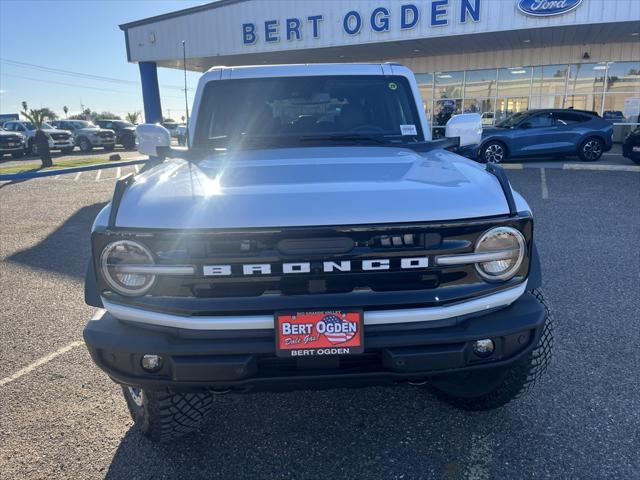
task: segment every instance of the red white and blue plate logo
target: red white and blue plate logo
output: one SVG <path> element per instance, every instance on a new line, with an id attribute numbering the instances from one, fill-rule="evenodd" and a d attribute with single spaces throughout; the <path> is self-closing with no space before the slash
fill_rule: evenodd
<path id="1" fill-rule="evenodd" d="M 362 338 L 362 311 L 317 311 L 315 312 L 304 312 L 288 313 L 276 315 L 276 351 L 279 356 L 310 356 L 333 355 L 344 355 L 362 352 L 364 348 Z"/>

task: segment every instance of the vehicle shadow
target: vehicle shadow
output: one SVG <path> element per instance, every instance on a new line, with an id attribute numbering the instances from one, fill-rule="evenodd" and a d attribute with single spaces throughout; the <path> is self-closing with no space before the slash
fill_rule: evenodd
<path id="1" fill-rule="evenodd" d="M 16 252 L 6 260 L 37 269 L 50 271 L 77 278 L 84 278 L 86 272 L 87 262 L 90 257 L 90 235 L 92 223 L 99 212 L 107 204 L 103 202 L 83 207 L 78 210 L 64 221 L 58 228 L 36 245 L 28 249 Z"/>
<path id="2" fill-rule="evenodd" d="M 155 445 L 132 427 L 122 439 L 106 475 L 106 479 L 141 478 L 385 478 L 464 478 L 469 469 L 487 468 L 484 457 L 473 449 L 479 441 L 494 442 L 486 424 L 512 424 L 512 428 L 523 428 L 518 419 L 514 421 L 509 409 L 480 413 L 459 411 L 439 402 L 423 387 L 405 385 L 393 387 L 372 387 L 355 390 L 349 389 L 215 396 L 214 401 L 214 414 L 206 427 L 198 434 L 184 438 L 169 445 Z"/>

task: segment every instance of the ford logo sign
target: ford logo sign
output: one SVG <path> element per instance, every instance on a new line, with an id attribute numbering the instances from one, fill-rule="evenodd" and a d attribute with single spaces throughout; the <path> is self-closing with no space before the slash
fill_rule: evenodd
<path id="1" fill-rule="evenodd" d="M 582 3 L 582 0 L 519 0 L 518 5 L 518 9 L 522 12 L 528 15 L 539 16 L 549 16 L 562 14 L 575 9 Z"/>

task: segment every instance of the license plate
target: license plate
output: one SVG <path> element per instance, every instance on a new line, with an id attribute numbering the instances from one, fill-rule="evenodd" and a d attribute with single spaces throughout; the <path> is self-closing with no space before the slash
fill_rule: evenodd
<path id="1" fill-rule="evenodd" d="M 8 148 L 9 147 L 13 147 L 18 145 L 14 143 L 13 143 L 7 143 Z"/>
<path id="2" fill-rule="evenodd" d="M 286 357 L 341 355 L 357 354 L 364 352 L 363 331 L 363 316 L 362 311 L 352 310 L 327 310 L 306 312 L 284 313 L 276 314 L 276 355 Z"/>
<path id="3" fill-rule="evenodd" d="M 632 151 L 636 152 L 640 152 L 640 146 L 633 146 L 632 149 Z"/>

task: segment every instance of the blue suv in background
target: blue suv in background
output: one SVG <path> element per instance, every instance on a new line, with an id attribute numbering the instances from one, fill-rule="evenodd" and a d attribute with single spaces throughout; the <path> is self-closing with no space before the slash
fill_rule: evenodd
<path id="1" fill-rule="evenodd" d="M 481 143 L 477 151 L 477 157 L 481 162 L 499 163 L 508 158 L 533 156 L 544 157 L 551 156 L 578 155 L 582 161 L 596 161 L 601 157 L 602 153 L 611 149 L 612 143 L 613 125 L 602 118 L 595 112 L 569 109 L 540 109 L 516 113 L 490 127 L 484 128 Z"/>

